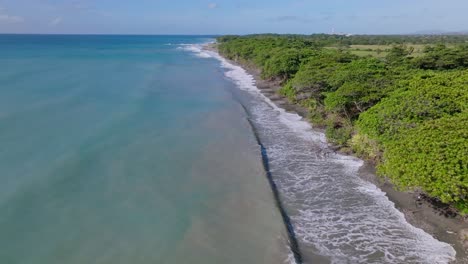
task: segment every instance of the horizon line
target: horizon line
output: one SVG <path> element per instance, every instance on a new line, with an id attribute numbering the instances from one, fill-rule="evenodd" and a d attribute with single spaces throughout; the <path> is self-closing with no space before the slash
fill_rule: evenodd
<path id="1" fill-rule="evenodd" d="M 41 35 L 48 36 L 46 35 L 79 36 L 194 36 L 207 37 L 230 36 L 238 36 L 261 35 L 296 35 L 300 36 L 323 35 L 337 35 L 344 36 L 347 34 L 334 34 L 322 32 L 308 33 L 266 33 L 257 33 L 235 34 L 176 34 L 150 34 L 142 33 L 144 34 L 126 33 L 4 33 L 0 32 L 0 35 Z M 464 36 L 468 35 L 468 32 L 445 32 L 443 33 L 387 33 L 379 34 L 375 33 L 361 34 L 355 33 L 357 34 L 350 33 L 347 35 L 352 36 L 448 36 L 459 35 Z"/>

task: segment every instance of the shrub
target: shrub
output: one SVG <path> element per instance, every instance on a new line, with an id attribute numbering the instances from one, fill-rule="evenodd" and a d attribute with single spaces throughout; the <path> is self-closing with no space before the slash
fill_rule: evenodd
<path id="1" fill-rule="evenodd" d="M 382 142 L 386 142 L 398 138 L 403 131 L 416 127 L 423 122 L 453 115 L 464 111 L 468 106 L 468 70 L 465 71 L 425 74 L 420 74 L 409 81 L 404 81 L 400 88 L 376 105 L 360 115 L 357 125 L 360 131 L 369 136 Z"/>
<path id="2" fill-rule="evenodd" d="M 351 138 L 353 131 L 353 127 L 351 123 L 347 120 L 336 115 L 328 115 L 326 122 L 327 127 L 325 133 L 328 140 L 332 143 L 341 146 L 346 146 L 348 142 Z"/>
<path id="3" fill-rule="evenodd" d="M 296 100 L 296 92 L 294 88 L 292 87 L 291 82 L 287 82 L 279 91 L 279 93 L 284 96 L 287 97 L 290 102 L 295 102 Z"/>
<path id="4" fill-rule="evenodd" d="M 387 144 L 386 147 L 382 165 L 379 167 L 379 171 L 391 179 L 397 186 L 405 188 L 413 188 L 420 187 L 431 196 L 437 197 L 443 202 L 448 203 L 455 202 L 461 205 L 466 205 L 468 200 L 468 111 L 454 116 L 445 117 L 435 120 L 429 121 L 416 128 L 405 131 L 402 131 L 402 136 L 391 144 Z"/>
<path id="5" fill-rule="evenodd" d="M 291 84 L 294 89 L 299 92 L 309 93 L 311 97 L 318 101 L 323 99 L 323 93 L 333 89 L 330 83 L 336 74 L 339 65 L 349 63 L 354 57 L 354 55 L 342 52 L 325 50 L 315 54 L 305 59 L 299 70 L 291 80 Z"/>
<path id="6" fill-rule="evenodd" d="M 382 150 L 380 145 L 374 140 L 369 138 L 366 134 L 355 134 L 349 142 L 349 144 L 351 148 L 358 156 L 363 158 L 368 159 L 375 161 L 379 161 L 381 157 L 382 153 Z"/>
<path id="7" fill-rule="evenodd" d="M 445 69 L 462 69 L 468 67 L 468 45 L 461 45 L 453 48 L 449 48 L 444 45 L 438 45 L 434 47 L 426 47 L 424 55 L 418 58 L 416 58 L 414 62 L 416 66 L 422 69 L 444 70 Z"/>
<path id="8" fill-rule="evenodd" d="M 342 65 L 336 70 L 334 75 L 330 82 L 331 86 L 336 88 L 335 90 L 327 93 L 324 102 L 327 110 L 341 113 L 354 120 L 358 115 L 377 103 L 388 94 L 392 87 L 395 77 L 392 72 L 388 71 L 385 64 L 373 58 L 362 59 L 356 60 L 348 64 Z"/>
<path id="9" fill-rule="evenodd" d="M 310 55 L 305 51 L 292 48 L 293 49 L 285 49 L 279 50 L 274 53 L 267 59 L 265 61 L 264 67 L 262 73 L 262 78 L 278 78 L 284 81 L 295 74 L 299 69 L 302 59 Z"/>

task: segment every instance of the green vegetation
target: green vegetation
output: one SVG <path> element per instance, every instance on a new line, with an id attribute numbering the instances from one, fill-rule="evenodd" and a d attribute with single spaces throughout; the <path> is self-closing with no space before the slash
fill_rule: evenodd
<path id="1" fill-rule="evenodd" d="M 448 116 L 438 119 L 431 120 L 423 123 L 415 128 L 402 131 L 400 140 L 396 140 L 391 144 L 387 144 L 383 159 L 384 161 L 379 168 L 380 172 L 387 176 L 395 183 L 399 186 L 407 187 L 410 186 L 418 186 L 430 195 L 440 198 L 441 202 L 453 203 L 464 212 L 468 214 L 468 206 L 466 198 L 468 195 L 468 165 L 466 161 L 468 154 L 468 112 L 464 112 L 453 116 Z"/>
<path id="2" fill-rule="evenodd" d="M 228 58 L 262 70 L 262 78 L 282 82 L 283 88 L 279 91 L 291 101 L 309 109 L 311 122 L 324 127 L 329 141 L 346 149 L 352 149 L 358 156 L 376 161 L 379 174 L 388 178 L 398 187 L 404 189 L 418 189 L 446 203 L 451 203 L 463 212 L 468 214 L 468 36 L 354 36 L 350 37 L 331 35 L 300 36 L 296 35 L 254 35 L 245 37 L 227 36 L 218 39 L 220 53 Z"/>
<path id="3" fill-rule="evenodd" d="M 386 45 L 349 45 L 346 49 L 351 53 L 363 57 L 368 57 L 385 58 L 388 54 L 392 47 L 396 45 L 396 43 L 392 44 Z M 412 57 L 418 57 L 424 54 L 426 47 L 433 47 L 437 45 L 430 45 L 418 44 L 406 43 L 405 46 L 411 53 Z M 333 49 L 337 47 L 325 47 Z M 450 48 L 454 44 L 449 45 Z"/>
<path id="4" fill-rule="evenodd" d="M 461 71 L 439 72 L 424 72 L 412 77 L 408 80 L 400 81 L 399 86 L 389 97 L 385 98 L 379 103 L 361 115 L 356 123 L 359 131 L 383 143 L 386 143 L 398 139 L 403 131 L 414 128 L 427 121 L 455 115 L 468 110 L 468 70 L 459 70 Z"/>

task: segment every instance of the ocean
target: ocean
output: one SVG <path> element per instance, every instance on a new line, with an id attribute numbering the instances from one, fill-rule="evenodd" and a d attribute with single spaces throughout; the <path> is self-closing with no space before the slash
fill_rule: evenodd
<path id="1" fill-rule="evenodd" d="M 326 157 L 320 154 L 326 147 L 324 135 L 314 130 L 297 115 L 280 109 L 259 92 L 252 77 L 241 68 L 230 63 L 213 52 L 203 50 L 201 45 L 215 40 L 209 36 L 105 36 L 55 35 L 0 35 L 0 227 L 0 263 L 16 264 L 93 263 L 214 263 L 447 263 L 455 257 L 454 249 L 407 223 L 403 216 L 378 188 L 357 176 L 362 160 L 336 154 Z"/>

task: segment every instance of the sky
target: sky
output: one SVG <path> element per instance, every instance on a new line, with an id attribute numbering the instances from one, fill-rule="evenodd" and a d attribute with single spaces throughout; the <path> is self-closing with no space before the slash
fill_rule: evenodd
<path id="1" fill-rule="evenodd" d="M 292 33 L 303 34 L 339 32 L 357 34 L 391 34 L 468 31 L 468 0 L 0 0 L 0 33 L 93 34 L 239 34 L 266 33 Z"/>

